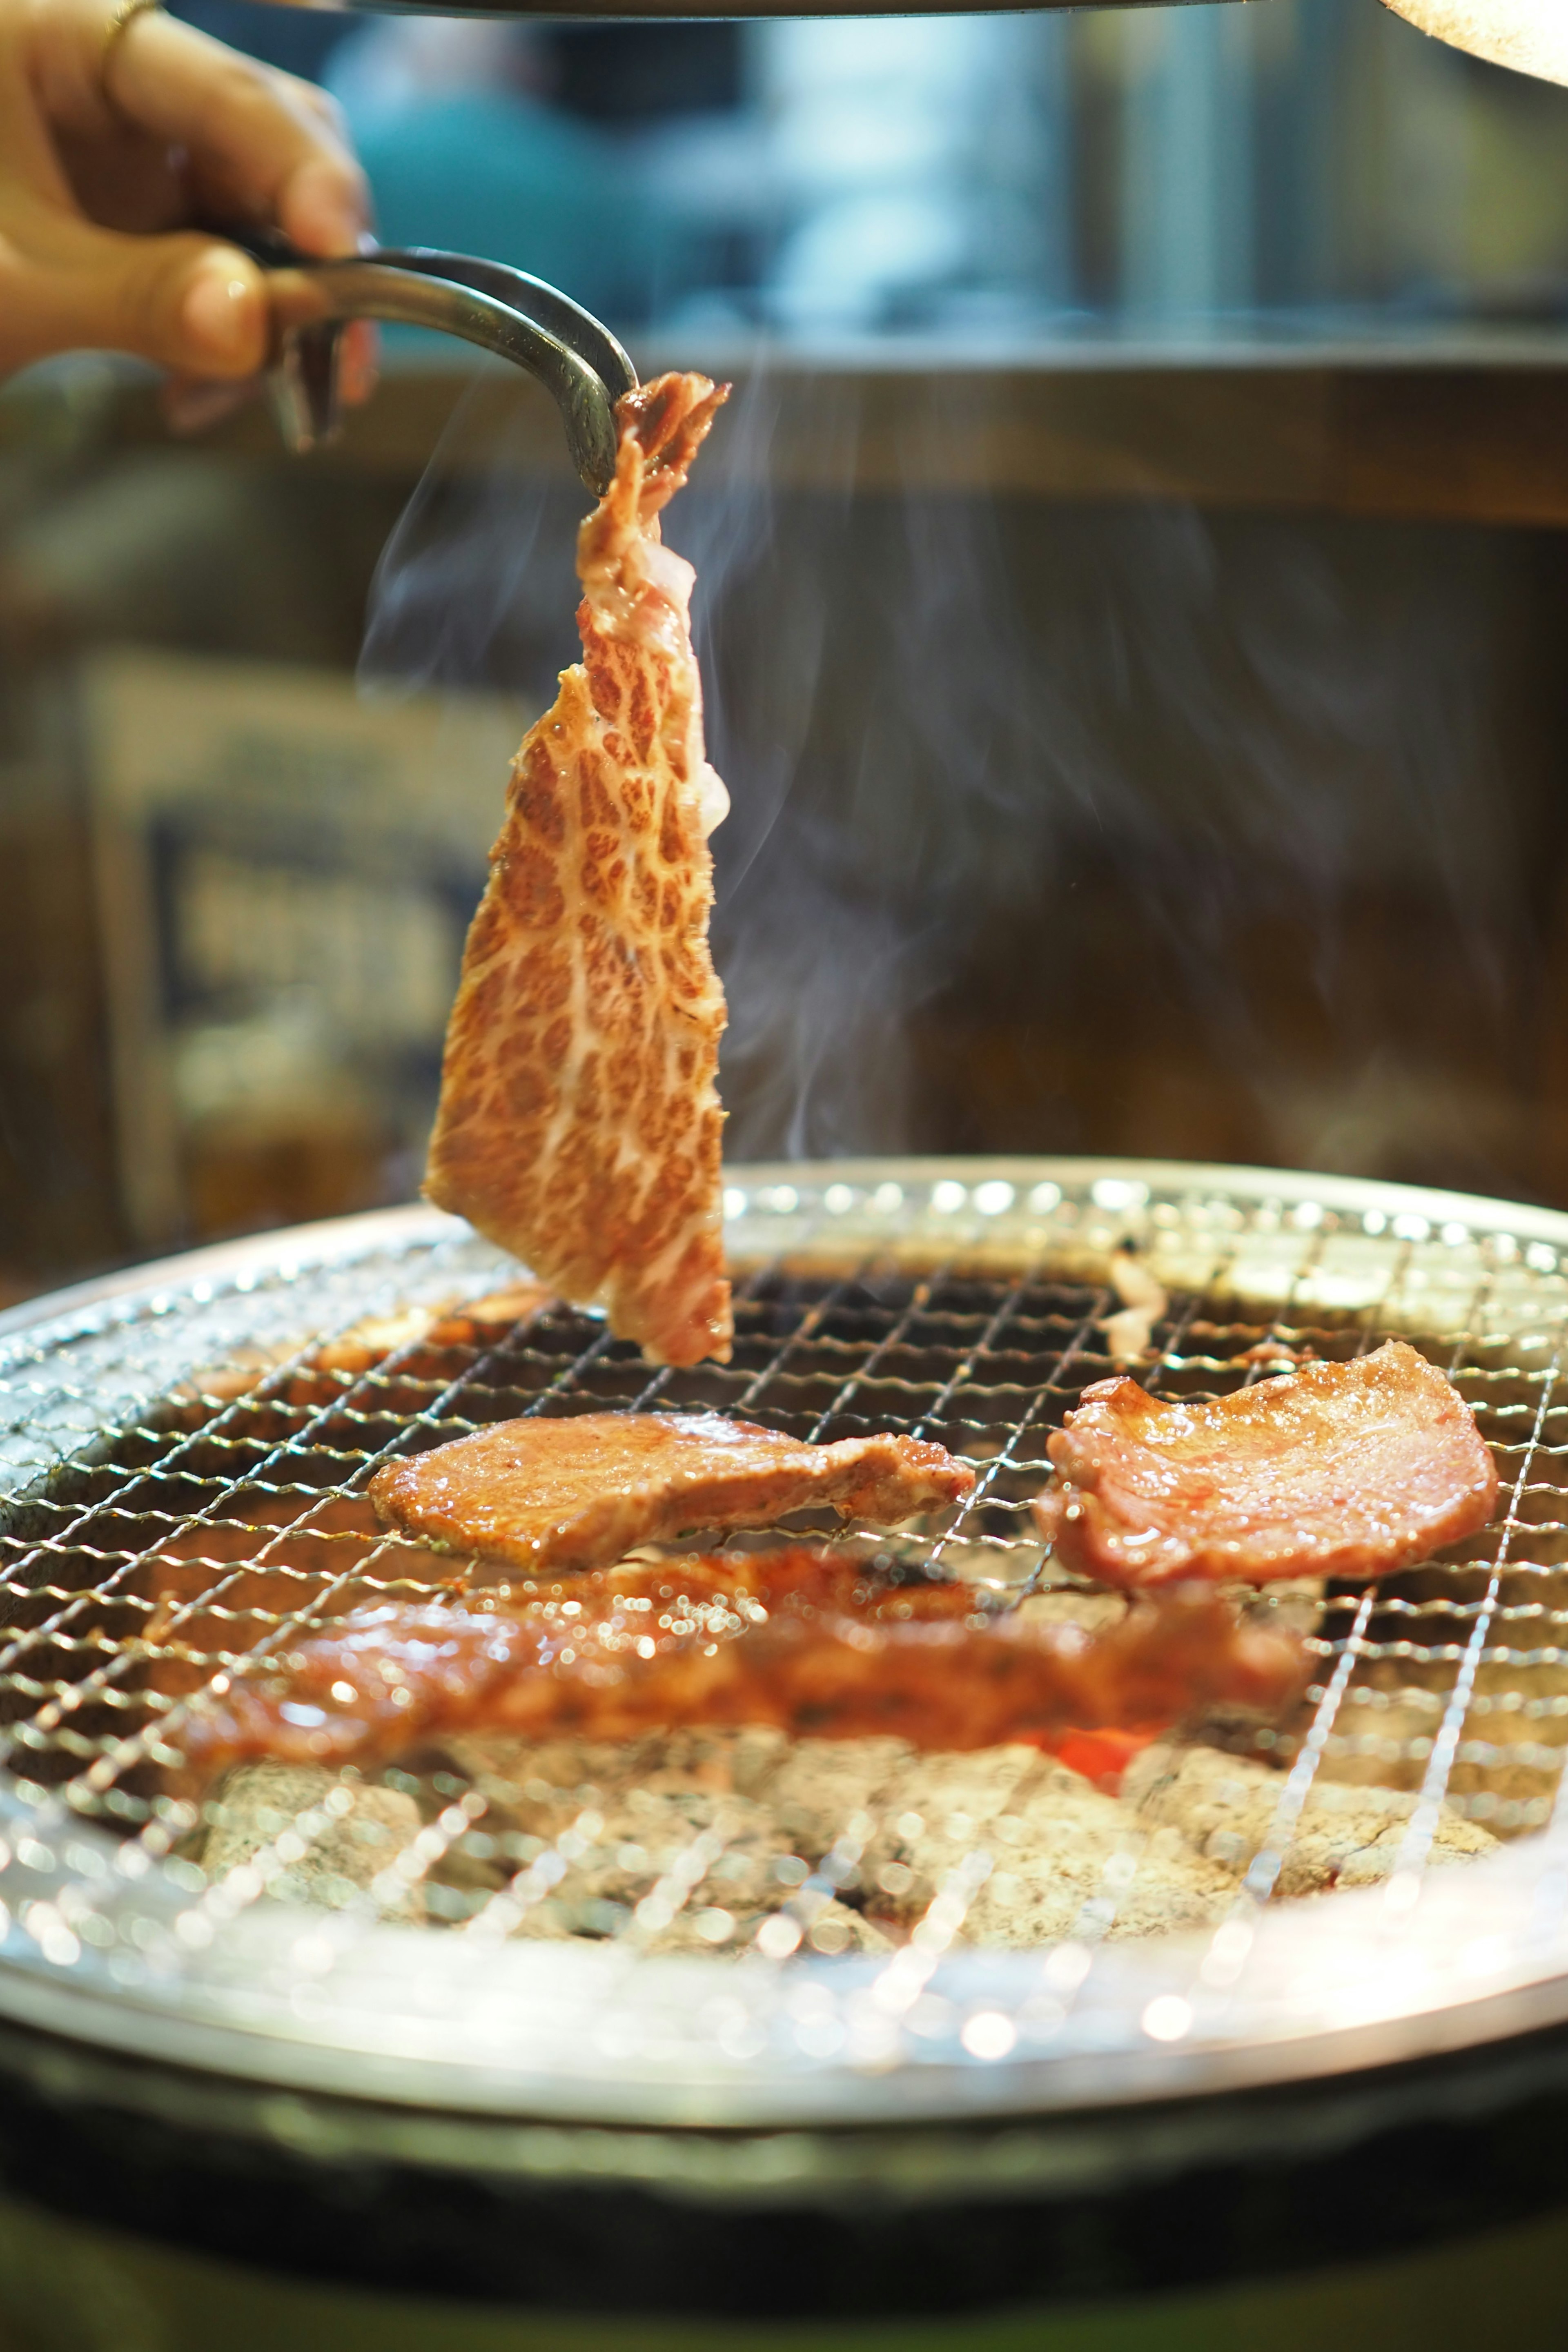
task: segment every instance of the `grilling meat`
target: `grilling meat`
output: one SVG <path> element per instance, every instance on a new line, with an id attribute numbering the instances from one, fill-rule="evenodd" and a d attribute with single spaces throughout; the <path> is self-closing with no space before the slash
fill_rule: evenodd
<path id="1" fill-rule="evenodd" d="M 488 1613 L 463 1607 L 388 1605 L 354 1612 L 290 1654 L 281 1675 L 274 1665 L 200 1701 L 179 1735 L 189 1764 L 202 1776 L 249 1758 L 360 1764 L 442 1736 L 490 1730 L 531 1739 L 568 1736 L 620 1740 L 667 1726 L 773 1726 L 799 1737 L 900 1736 L 925 1748 L 970 1750 L 1016 1739 L 1046 1742 L 1070 1727 L 1163 1727 L 1195 1707 L 1223 1699 L 1276 1711 L 1300 1689 L 1303 1655 L 1294 1641 L 1242 1626 L 1222 1598 L 1195 1586 L 1176 1588 L 1097 1633 L 986 1613 L 987 1597 L 968 1585 L 888 1586 L 840 1554 L 803 1546 L 763 1555 L 687 1559 L 575 1580 L 532 1601 Z"/>
<path id="2" fill-rule="evenodd" d="M 1160 1402 L 1126 1377 L 1096 1383 L 1047 1445 L 1060 1482 L 1035 1504 L 1036 1518 L 1064 1565 L 1118 1586 L 1150 1586 L 1178 1578 L 1266 1580 L 1303 1575 L 1367 1577 L 1403 1567 L 1485 1526 L 1496 1506 L 1498 1473 L 1468 1405 L 1436 1368 L 1408 1344 L 1394 1340 L 1352 1362 L 1318 1362 L 1210 1403 Z"/>
<path id="3" fill-rule="evenodd" d="M 667 374 L 621 399 L 616 479 L 578 537 L 584 663 L 562 672 L 557 702 L 526 736 L 513 771 L 488 886 L 469 933 L 446 1046 L 440 1101 L 426 1175 L 427 1196 L 521 1258 L 568 1301 L 605 1305 L 614 1332 L 640 1343 L 651 1360 L 683 1365 L 731 1354 L 731 1318 L 722 1254 L 720 1172 L 722 1117 L 714 1084 L 725 1003 L 707 945 L 713 882 L 707 838 L 729 803 L 705 757 L 700 677 L 689 632 L 692 567 L 660 543 L 659 510 L 679 487 L 726 392 L 698 374 Z"/>
<path id="4" fill-rule="evenodd" d="M 498 1423 L 430 1452 L 386 1465 L 370 1481 L 369 1496 L 381 1519 L 416 1539 L 532 1570 L 591 1568 L 616 1560 L 636 1546 L 697 1528 L 760 1528 L 806 1504 L 829 1504 L 841 1515 L 889 1525 L 962 1499 L 974 1487 L 974 1475 L 936 1444 L 883 1433 L 812 1446 L 764 1428 L 718 1415 L 622 1412 L 551 1419 L 531 1417 Z"/>

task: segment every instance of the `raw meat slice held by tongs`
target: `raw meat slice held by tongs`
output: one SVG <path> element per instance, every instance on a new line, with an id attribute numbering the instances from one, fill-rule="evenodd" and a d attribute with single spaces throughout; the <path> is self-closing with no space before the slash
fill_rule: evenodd
<path id="1" fill-rule="evenodd" d="M 441 1092 L 426 1168 L 426 1196 L 510 1252 L 565 1300 L 604 1307 L 614 1336 L 638 1343 L 650 1361 L 677 1366 L 731 1358 L 732 1321 L 721 1213 L 721 1110 L 715 1084 L 725 1003 L 708 943 L 714 868 L 707 841 L 729 801 L 705 754 L 700 677 L 689 631 L 694 568 L 662 542 L 661 511 L 682 485 L 728 389 L 699 374 L 669 373 L 620 398 L 616 479 L 577 534 L 583 660 L 561 672 L 557 701 L 532 725 L 515 761 L 485 892 L 469 930 L 443 1057 Z"/>
<path id="2" fill-rule="evenodd" d="M 268 270 L 279 331 L 272 375 L 283 431 L 295 450 L 306 450 L 330 438 L 338 425 L 337 352 L 343 325 L 358 317 L 430 329 L 456 336 L 512 362 L 544 385 L 557 404 L 576 471 L 586 488 L 602 496 L 614 476 L 617 441 L 614 404 L 639 382 L 626 351 L 605 327 L 570 298 L 523 271 L 489 260 L 425 248 L 382 248 L 362 257 L 324 261 L 305 257 L 279 240 L 234 237 Z"/>
<path id="3" fill-rule="evenodd" d="M 552 390 L 581 478 L 599 497 L 577 540 L 584 661 L 562 672 L 558 700 L 529 731 L 515 764 L 488 886 L 469 934 L 445 1051 L 441 1096 L 426 1167 L 426 1195 L 517 1255 L 566 1300 L 605 1307 L 615 1336 L 636 1340 L 654 1363 L 729 1360 L 732 1329 L 721 1214 L 721 1110 L 715 1083 L 725 1004 L 707 940 L 713 890 L 708 838 L 729 800 L 704 751 L 700 675 L 689 632 L 693 568 L 662 543 L 660 511 L 679 488 L 729 389 L 694 373 L 661 375 L 644 387 L 608 331 L 556 291 L 502 266 L 418 250 L 312 265 L 268 247 L 284 380 L 296 396 L 294 425 L 309 436 L 331 418 L 336 333 L 359 315 L 445 327 L 513 359 Z"/>

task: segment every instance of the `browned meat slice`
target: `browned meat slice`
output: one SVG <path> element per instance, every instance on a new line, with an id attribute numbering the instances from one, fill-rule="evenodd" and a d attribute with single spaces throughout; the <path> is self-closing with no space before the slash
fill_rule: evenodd
<path id="1" fill-rule="evenodd" d="M 1164 1727 L 1198 1706 L 1224 1700 L 1277 1712 L 1300 1691 L 1304 1661 L 1294 1641 L 1241 1625 L 1221 1597 L 1189 1586 L 1134 1605 L 1115 1626 L 1091 1634 L 1073 1626 L 1035 1626 L 1015 1615 L 984 1616 L 988 1597 L 965 1584 L 889 1587 L 831 1551 L 797 1547 L 763 1555 L 695 1558 L 572 1580 L 518 1613 L 459 1607 L 389 1605 L 354 1613 L 291 1652 L 286 1673 L 270 1664 L 201 1700 L 177 1737 L 197 1774 L 259 1756 L 331 1763 L 363 1762 L 458 1730 L 619 1740 L 668 1726 L 774 1726 L 800 1737 L 897 1736 L 936 1749 L 972 1749 L 1013 1740 L 1049 1741 L 1069 1727 Z"/>
<path id="2" fill-rule="evenodd" d="M 356 1377 L 394 1355 L 427 1344 L 432 1349 L 494 1346 L 513 1326 L 534 1318 L 552 1302 L 545 1286 L 523 1281 L 470 1301 L 446 1301 L 435 1307 L 406 1307 L 384 1316 L 367 1316 L 311 1351 L 302 1369 L 305 1373 L 326 1372 Z"/>
<path id="3" fill-rule="evenodd" d="M 172 1402 L 181 1410 L 183 1425 L 197 1426 L 209 1410 L 258 1391 L 292 1359 L 300 1360 L 282 1393 L 290 1405 L 323 1403 L 363 1374 L 396 1356 L 404 1377 L 438 1370 L 438 1351 L 460 1346 L 479 1349 L 497 1345 L 512 1327 L 534 1318 L 552 1303 L 549 1290 L 535 1283 L 519 1282 L 474 1300 L 450 1299 L 433 1305 L 405 1306 L 387 1314 L 363 1317 L 347 1329 L 302 1351 L 298 1335 L 265 1345 L 245 1344 L 230 1359 L 197 1370 L 172 1391 Z"/>
<path id="4" fill-rule="evenodd" d="M 1210 1403 L 1160 1402 L 1126 1377 L 1096 1383 L 1047 1445 L 1060 1482 L 1035 1504 L 1036 1518 L 1064 1564 L 1102 1580 L 1131 1587 L 1192 1576 L 1258 1581 L 1292 1575 L 1368 1576 L 1402 1567 L 1485 1526 L 1496 1505 L 1497 1471 L 1468 1405 L 1440 1372 L 1407 1343 L 1393 1341 L 1352 1362 L 1318 1362 Z"/>
<path id="5" fill-rule="evenodd" d="M 974 1475 L 933 1443 L 882 1434 L 812 1446 L 764 1428 L 716 1414 L 597 1413 L 567 1419 L 524 1418 L 497 1424 L 426 1454 L 387 1465 L 370 1481 L 370 1497 L 383 1520 L 422 1540 L 531 1570 L 593 1567 L 614 1561 L 635 1546 L 696 1528 L 763 1528 L 802 1505 L 829 1504 L 841 1515 L 890 1524 L 963 1498 L 974 1486 Z"/>
<path id="6" fill-rule="evenodd" d="M 657 1360 L 680 1365 L 731 1354 L 731 1321 L 721 1228 L 721 1111 L 714 1080 L 725 1005 L 707 942 L 713 879 L 707 837 L 728 807 L 723 787 L 705 759 L 700 678 L 688 625 L 693 569 L 660 543 L 659 510 L 679 487 L 725 394 L 700 375 L 666 374 L 620 401 L 616 479 L 579 535 L 583 664 L 562 672 L 558 701 L 527 735 L 514 766 L 489 884 L 470 930 L 447 1041 L 439 1108 L 426 1171 L 427 1196 L 521 1257 L 567 1300 L 605 1306 L 612 1328 Z"/>

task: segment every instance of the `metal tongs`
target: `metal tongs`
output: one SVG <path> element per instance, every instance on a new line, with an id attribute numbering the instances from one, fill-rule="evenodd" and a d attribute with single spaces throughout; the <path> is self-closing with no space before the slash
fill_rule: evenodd
<path id="1" fill-rule="evenodd" d="M 602 323 L 560 291 L 521 270 L 484 259 L 424 248 L 381 248 L 361 257 L 321 261 L 304 257 L 278 237 L 235 237 L 268 272 L 278 333 L 272 365 L 273 394 L 285 436 L 293 450 L 304 452 L 331 438 L 339 426 L 338 349 L 343 324 L 358 317 L 437 330 L 487 349 L 523 369 L 547 388 L 560 410 L 574 467 L 585 487 L 602 496 L 614 477 L 617 439 L 614 404 L 639 382 L 626 352 Z"/>

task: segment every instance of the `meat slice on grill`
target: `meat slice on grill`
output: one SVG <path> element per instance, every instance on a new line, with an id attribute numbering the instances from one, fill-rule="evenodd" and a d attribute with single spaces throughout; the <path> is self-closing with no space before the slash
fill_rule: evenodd
<path id="1" fill-rule="evenodd" d="M 1492 1516 L 1498 1492 L 1497 1470 L 1469 1407 L 1441 1372 L 1407 1343 L 1393 1341 L 1350 1362 L 1318 1362 L 1207 1404 L 1157 1401 L 1126 1377 L 1093 1385 L 1047 1445 L 1060 1482 L 1035 1504 L 1036 1518 L 1064 1565 L 1118 1586 L 1146 1586 L 1184 1577 L 1263 1581 L 1292 1575 L 1364 1577 L 1395 1570 L 1481 1528 Z"/>
<path id="2" fill-rule="evenodd" d="M 1294 1640 L 1243 1625 L 1223 1598 L 1200 1587 L 1175 1588 L 1101 1631 L 1032 1624 L 1016 1614 L 986 1615 L 987 1595 L 963 1584 L 887 1585 L 832 1551 L 798 1547 L 763 1555 L 699 1557 L 574 1580 L 522 1609 L 388 1605 L 354 1612 L 290 1653 L 286 1673 L 266 1664 L 201 1701 L 175 1735 L 198 1775 L 258 1756 L 334 1764 L 372 1760 L 460 1730 L 618 1740 L 672 1726 L 773 1726 L 798 1737 L 899 1736 L 925 1748 L 958 1750 L 1052 1737 L 1082 1725 L 1162 1729 L 1197 1707 L 1226 1700 L 1276 1713 L 1299 1693 L 1303 1655 Z"/>
<path id="3" fill-rule="evenodd" d="M 552 1419 L 529 1417 L 498 1423 L 427 1453 L 384 1465 L 370 1481 L 369 1495 L 381 1520 L 420 1540 L 524 1569 L 591 1568 L 616 1560 L 635 1546 L 695 1528 L 761 1528 L 807 1504 L 829 1505 L 841 1515 L 889 1525 L 959 1500 L 973 1490 L 974 1475 L 939 1445 L 904 1436 L 877 1434 L 817 1445 L 720 1415 L 621 1412 Z"/>
<path id="4" fill-rule="evenodd" d="M 731 1319 L 721 1233 L 721 1111 L 714 1080 L 726 1008 L 707 943 L 713 876 L 707 839 L 729 803 L 705 755 L 700 678 L 689 627 L 693 568 L 661 544 L 659 511 L 679 487 L 726 392 L 698 374 L 667 374 L 621 399 L 616 478 L 578 537 L 583 663 L 562 672 L 557 701 L 529 732 L 515 762 L 488 885 L 468 936 L 446 1044 L 440 1101 L 425 1177 L 427 1196 L 519 1256 L 566 1300 L 604 1306 L 616 1335 L 637 1341 L 652 1360 L 679 1365 L 731 1355 Z"/>

